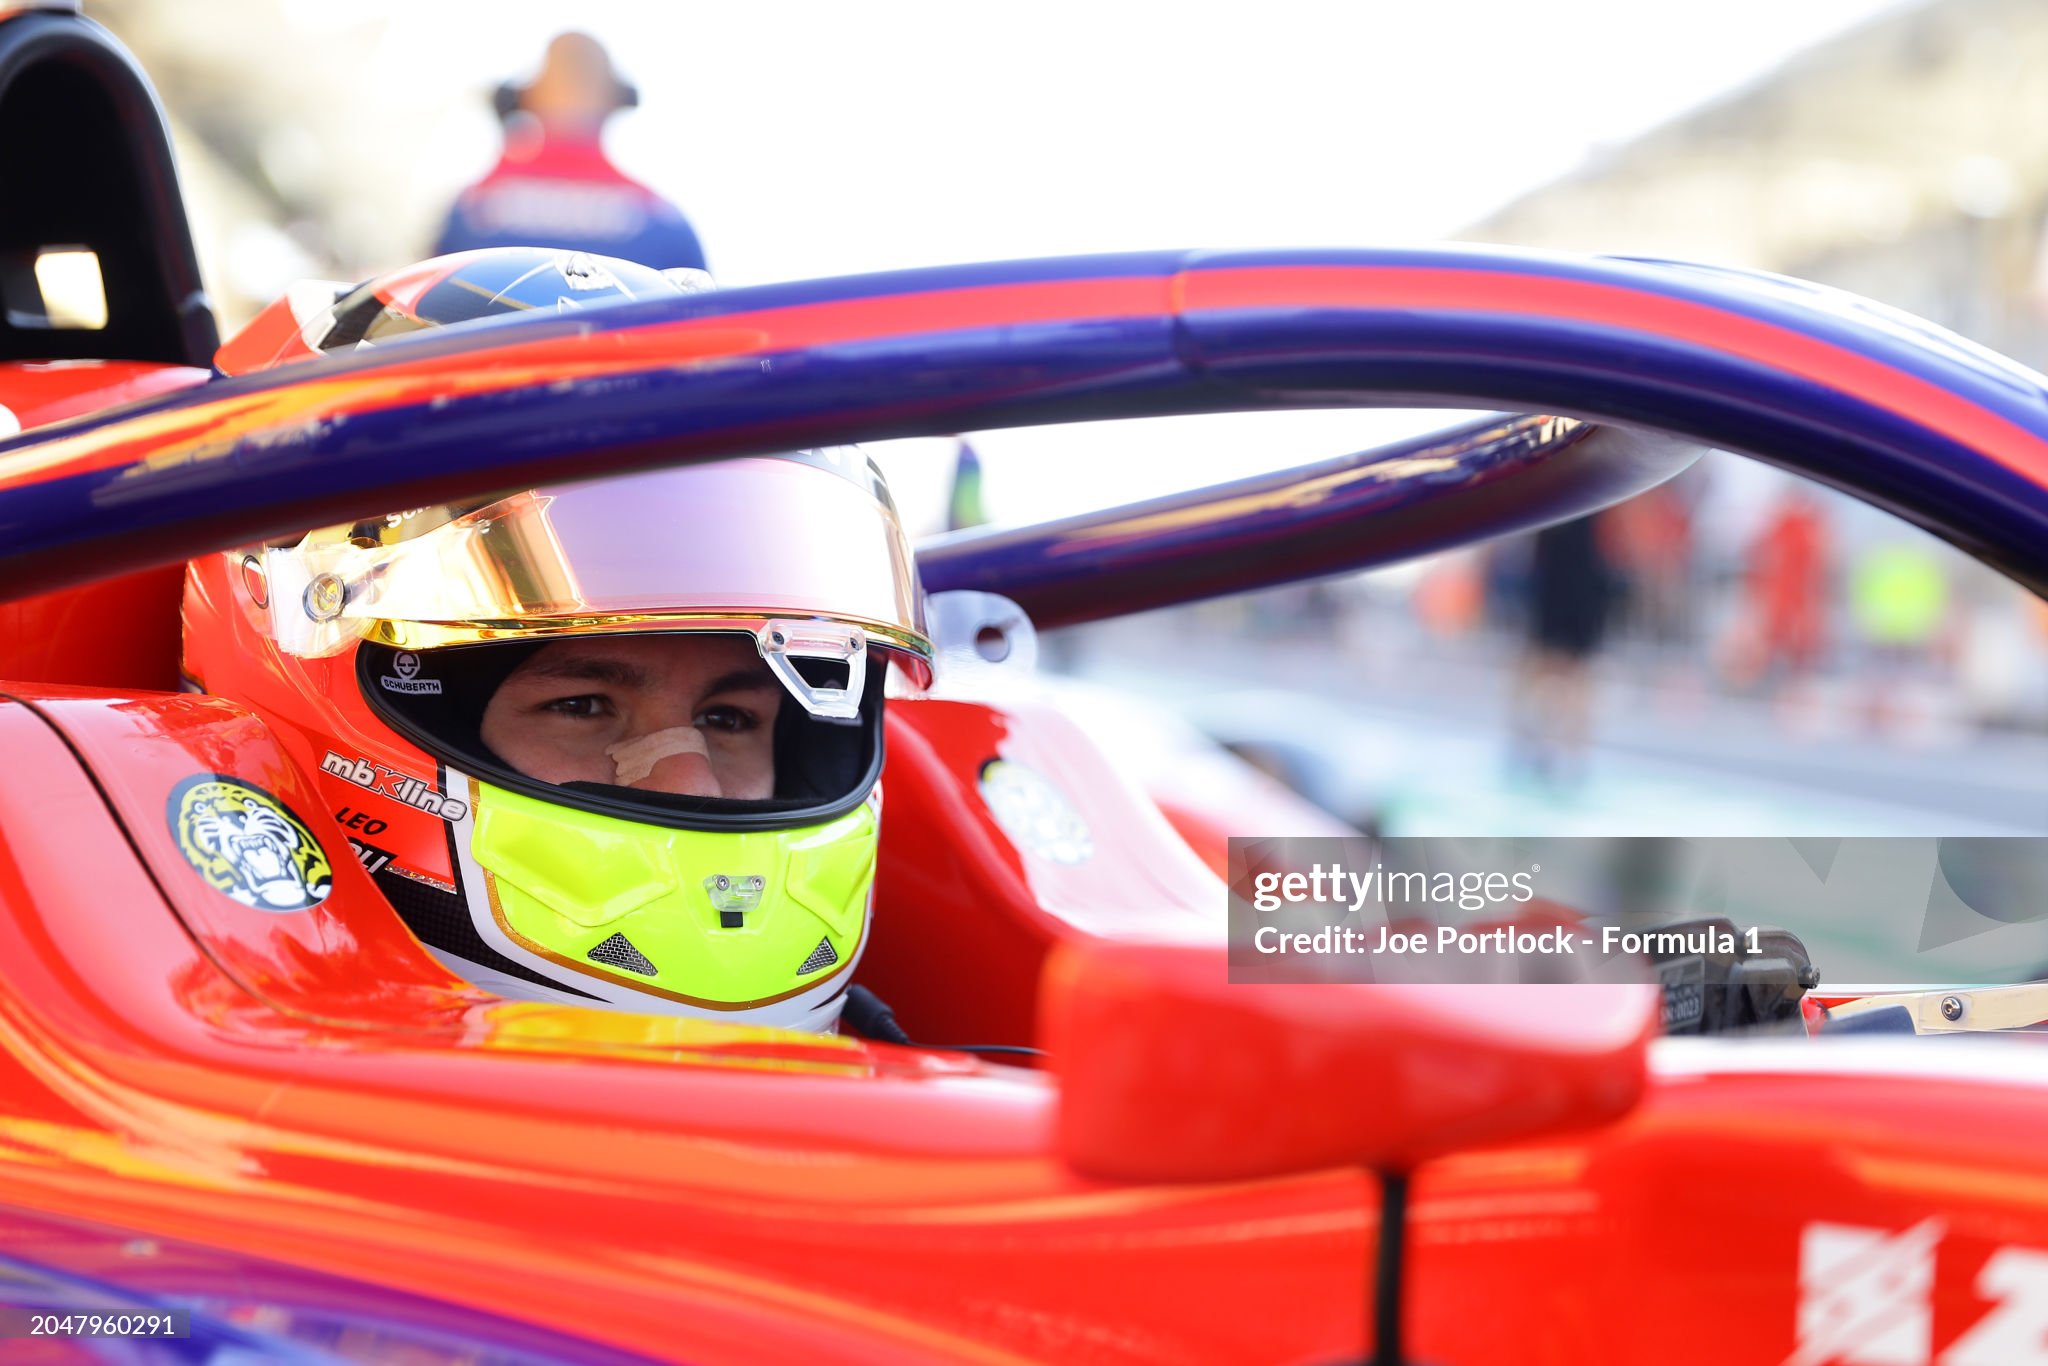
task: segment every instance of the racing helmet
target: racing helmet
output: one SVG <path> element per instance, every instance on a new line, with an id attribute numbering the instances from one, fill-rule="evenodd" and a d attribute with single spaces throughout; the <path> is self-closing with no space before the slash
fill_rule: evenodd
<path id="1" fill-rule="evenodd" d="M 885 674 L 892 661 L 918 686 L 929 682 L 932 651 L 911 551 L 880 471 L 862 451 L 847 447 L 723 461 L 414 510 L 200 559 L 187 568 L 184 668 L 192 685 L 248 705 L 269 722 L 314 778 L 363 865 L 417 937 L 458 975 L 509 996 L 817 1029 L 833 1027 L 867 936 L 880 810 Z"/>
<path id="2" fill-rule="evenodd" d="M 375 347 L 423 330 L 503 323 L 535 312 L 562 313 L 607 303 L 704 292 L 716 287 L 708 272 L 689 268 L 658 270 L 630 261 L 583 252 L 540 247 L 501 247 L 445 254 L 353 285 L 324 281 L 301 281 L 219 349 L 214 366 L 230 376 L 365 347 Z"/>

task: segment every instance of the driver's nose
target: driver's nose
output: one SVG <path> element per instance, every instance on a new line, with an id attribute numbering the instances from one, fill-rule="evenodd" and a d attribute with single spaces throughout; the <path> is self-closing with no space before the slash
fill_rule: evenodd
<path id="1" fill-rule="evenodd" d="M 666 755 L 657 761 L 645 776 L 627 785 L 635 789 L 677 795 L 709 797 L 723 797 L 722 787 L 707 756 L 701 753 L 682 752 Z"/>

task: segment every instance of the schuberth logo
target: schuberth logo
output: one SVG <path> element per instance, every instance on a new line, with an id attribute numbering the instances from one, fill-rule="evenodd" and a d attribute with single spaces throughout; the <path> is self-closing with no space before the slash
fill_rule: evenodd
<path id="1" fill-rule="evenodd" d="M 463 820 L 469 813 L 466 803 L 446 796 L 426 782 L 381 765 L 373 765 L 360 758 L 350 758 L 328 750 L 321 763 L 321 771 L 451 822 Z"/>
<path id="2" fill-rule="evenodd" d="M 396 693 L 420 695 L 438 695 L 443 691 L 440 679 L 419 677 L 421 662 L 417 653 L 399 652 L 393 659 L 394 675 L 380 675 L 380 684 L 385 690 Z"/>

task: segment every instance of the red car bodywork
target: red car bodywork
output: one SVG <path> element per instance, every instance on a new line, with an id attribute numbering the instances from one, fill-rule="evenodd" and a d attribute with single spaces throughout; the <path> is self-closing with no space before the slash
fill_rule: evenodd
<path id="1" fill-rule="evenodd" d="M 1072 722 L 1043 706 L 929 698 L 891 703 L 874 936 L 861 970 L 914 1036 L 942 1044 L 1046 1044 L 1044 1071 L 981 1061 L 967 1053 L 498 1000 L 449 976 L 404 930 L 347 850 L 338 788 L 304 740 L 221 698 L 177 690 L 182 569 L 159 567 L 109 510 L 105 580 L 0 605 L 0 1022 L 0 1254 L 55 1260 L 29 1217 L 60 1216 L 107 1232 L 94 1252 L 63 1251 L 70 1273 L 138 1284 L 158 1238 L 393 1289 L 667 1360 L 1332 1361 L 1390 1348 L 1371 1341 L 1383 1173 L 1407 1199 L 1405 1309 L 1417 1361 L 2048 1364 L 2048 1059 L 2021 1041 L 1657 1041 L 1655 1000 L 1634 989 L 1231 987 L 1220 963 L 1223 886 L 1189 844 L 1262 831 L 1257 816 L 1162 808 L 1122 778 Z M 1170 319 L 1185 341 L 1191 311 L 1455 308 L 1499 322 L 1566 314 L 1638 338 L 1703 337 L 1743 367 L 1950 426 L 2014 477 L 2041 480 L 2037 434 L 1824 338 L 1635 290 L 1468 268 L 1249 266 L 1214 271 L 1014 282 L 873 301 L 821 301 L 601 335 L 602 348 L 520 336 L 487 359 L 399 350 L 346 385 L 242 386 L 0 459 L 0 490 L 230 454 L 236 439 L 482 392 L 515 396 L 539 383 L 966 327 Z M 169 793 L 199 773 L 258 785 L 306 824 L 334 867 L 329 897 L 287 917 L 236 903 L 194 873 L 164 816 Z M 0 362 L 0 400 L 27 430 L 213 380 L 203 366 L 105 358 Z M 1097 857 L 1075 867 L 1023 857 L 976 793 L 990 760 L 1010 758 L 1054 779 L 1093 831 Z M 288 306 L 227 346 L 222 370 L 254 370 L 293 359 Z M 0 37 L 59 21 L 0 10 Z"/>
<path id="2" fill-rule="evenodd" d="M 127 685 L 12 684 L 1 707 L 0 1004 L 5 1031 L 0 1202 L 236 1249 L 515 1315 L 619 1346 L 695 1360 L 1316 1360 L 1363 1352 L 1375 1194 L 1358 1169 L 1142 1186 L 1078 1174 L 1060 1137 L 1055 1079 L 950 1053 L 494 1000 L 450 978 L 409 938 L 360 870 L 339 859 L 329 901 L 294 918 L 243 908 L 188 875 L 161 814 L 165 792 L 195 771 L 256 781 L 306 820 L 329 850 L 347 847 L 303 756 L 244 709 L 211 697 L 134 689 L 173 678 L 162 575 L 143 574 L 127 596 L 97 587 L 15 605 L 2 672 Z M 1905 1089 L 1865 1044 L 1664 1043 L 1633 1113 L 1606 1131 L 1424 1155 L 1412 1199 L 1411 1336 L 1419 1358 L 1454 1362 L 1727 1361 L 1732 1344 L 1793 1344 L 1802 1231 L 1821 1223 L 1903 1233 L 1933 1216 L 1943 1224 L 1932 1299 L 1937 1344 L 2006 1316 L 2048 1250 L 2048 1157 L 2033 1136 L 2048 1117 L 2048 1092 L 2008 1049 L 1963 1048 Z M 914 1032 L 937 1021 L 987 1042 L 1031 1039 L 1044 959 L 1056 946 L 1165 931 L 1220 916 L 1221 895 L 1166 825 L 1059 717 L 932 700 L 891 708 L 887 823 L 869 976 Z M 1067 779 L 1113 864 L 1063 881 L 1025 867 L 970 792 L 982 762 L 1016 756 Z M 1592 1060 L 1614 1095 L 1565 1103 L 1538 1121 L 1563 1127 L 1624 1107 L 1642 1082 L 1642 1027 Z M 1197 1143 L 1203 1151 L 1249 1152 L 1304 1095 L 1299 1078 L 1246 1076 L 1246 1132 Z M 1364 1117 L 1404 1083 L 1338 1056 L 1319 1111 Z M 1224 1068 L 1246 1022 L 1216 1031 L 1180 1016 L 1191 1056 Z M 1381 1063 L 1443 1071 L 1446 1059 L 1382 1038 Z M 18 402 L 35 373 L 16 366 L 0 380 Z M 1333 1151 L 1370 1151 L 1336 1119 Z M 136 384 L 135 367 L 108 367 L 110 387 Z M 1556 1057 L 1523 1063 L 1539 1079 L 1564 1066 Z"/>

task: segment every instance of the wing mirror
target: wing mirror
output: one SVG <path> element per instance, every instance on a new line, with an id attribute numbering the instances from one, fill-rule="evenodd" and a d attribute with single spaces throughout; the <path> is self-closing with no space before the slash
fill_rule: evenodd
<path id="1" fill-rule="evenodd" d="M 1613 1121 L 1631 1109 L 1645 1090 L 1648 1042 L 1659 1033 L 1660 993 L 1654 985 L 1232 985 L 1221 948 L 1097 942 L 1068 944 L 1054 954 L 1042 982 L 1042 1040 L 1060 1087 L 1058 1141 L 1064 1160 L 1084 1175 L 1125 1182 L 1168 1183 L 1245 1180 L 1340 1166 L 1368 1168 L 1379 1175 L 1383 1193 L 1372 1330 L 1377 1363 L 1399 1363 L 1401 1276 L 1409 1172 L 1430 1158 L 1473 1147 L 1586 1129 Z"/>

